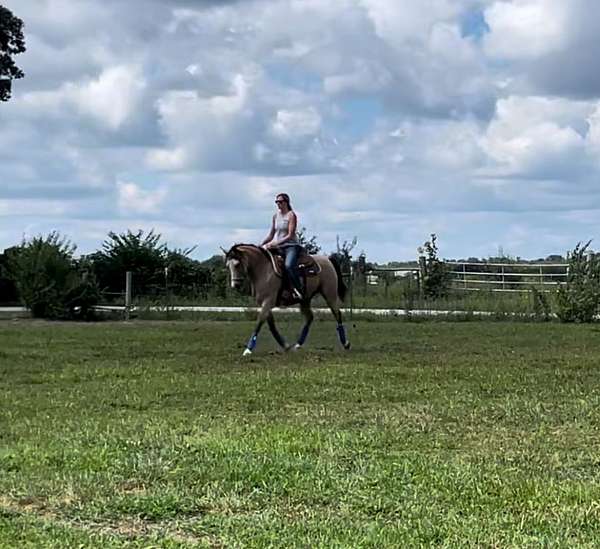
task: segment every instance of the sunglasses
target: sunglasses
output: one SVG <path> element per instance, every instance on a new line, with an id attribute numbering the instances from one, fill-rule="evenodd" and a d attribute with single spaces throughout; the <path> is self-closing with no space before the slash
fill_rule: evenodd
<path id="1" fill-rule="evenodd" d="M 283 200 L 275 200 L 275 202 L 276 204 L 281 203 L 285 203 L 285 201 Z"/>

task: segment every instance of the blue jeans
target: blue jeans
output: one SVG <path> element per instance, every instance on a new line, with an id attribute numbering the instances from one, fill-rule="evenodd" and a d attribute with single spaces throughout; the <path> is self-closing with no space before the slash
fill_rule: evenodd
<path id="1" fill-rule="evenodd" d="M 298 258 L 302 247 L 298 245 L 290 245 L 288 246 L 282 246 L 280 249 L 285 261 L 285 268 L 294 288 L 298 290 L 302 294 L 303 289 L 298 270 Z"/>

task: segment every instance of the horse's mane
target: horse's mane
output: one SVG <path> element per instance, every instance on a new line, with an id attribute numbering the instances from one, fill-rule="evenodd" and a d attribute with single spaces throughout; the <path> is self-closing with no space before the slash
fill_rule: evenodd
<path id="1" fill-rule="evenodd" d="M 252 248 L 258 250 L 267 258 L 269 258 L 269 255 L 267 251 L 263 248 L 254 244 L 248 243 L 235 243 L 230 249 L 227 253 L 227 255 L 228 255 L 234 252 L 237 252 L 239 247 L 247 247 Z"/>

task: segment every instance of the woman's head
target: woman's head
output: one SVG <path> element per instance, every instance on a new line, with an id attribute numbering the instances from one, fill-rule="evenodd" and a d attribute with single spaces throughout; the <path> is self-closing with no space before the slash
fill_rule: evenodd
<path id="1" fill-rule="evenodd" d="M 292 208 L 289 195 L 285 193 L 281 193 L 276 196 L 275 202 L 278 208 L 281 209 L 285 209 L 292 210 Z"/>

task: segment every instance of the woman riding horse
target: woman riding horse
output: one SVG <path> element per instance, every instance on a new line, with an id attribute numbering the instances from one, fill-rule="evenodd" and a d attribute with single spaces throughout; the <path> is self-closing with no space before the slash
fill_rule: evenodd
<path id="1" fill-rule="evenodd" d="M 298 291 L 301 287 L 296 264 L 299 246 L 296 234 L 297 218 L 291 207 L 288 195 L 278 194 L 276 201 L 279 211 L 273 218 L 271 231 L 260 247 L 252 244 L 236 244 L 228 251 L 224 250 L 226 263 L 230 273 L 232 288 L 240 287 L 245 277 L 249 278 L 253 294 L 260 308 L 257 323 L 242 355 L 250 355 L 255 349 L 259 332 L 265 321 L 278 344 L 286 351 L 290 349 L 299 350 L 306 340 L 313 317 L 309 301 L 317 294 L 322 294 L 336 319 L 338 338 L 345 350 L 350 348 L 342 318 L 340 307 L 346 293 L 346 289 L 339 264 L 335 256 L 312 256 L 316 267 L 313 274 L 306 278 L 306 286 L 304 296 L 300 301 L 300 309 L 305 319 L 305 323 L 296 344 L 292 346 L 288 345 L 276 328 L 272 310 L 279 302 L 283 281 L 270 249 L 279 248 L 283 250 L 292 283 Z"/>
<path id="2" fill-rule="evenodd" d="M 290 197 L 285 193 L 281 193 L 276 196 L 275 203 L 277 206 L 278 210 L 273 216 L 270 232 L 260 245 L 266 249 L 276 251 L 281 254 L 284 258 L 286 272 L 292 284 L 293 288 L 294 297 L 301 301 L 304 295 L 301 279 L 298 270 L 298 258 L 302 248 L 299 241 L 296 233 L 297 227 L 297 215 L 293 210 L 290 201 Z"/>

